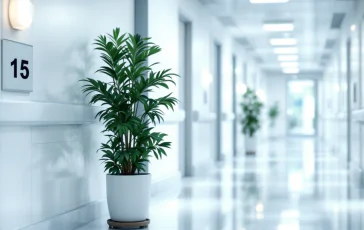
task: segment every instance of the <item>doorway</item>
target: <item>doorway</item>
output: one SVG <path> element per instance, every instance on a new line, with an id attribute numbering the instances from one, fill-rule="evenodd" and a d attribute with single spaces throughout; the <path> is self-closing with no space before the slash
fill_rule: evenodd
<path id="1" fill-rule="evenodd" d="M 214 97 L 216 104 L 216 125 L 216 140 L 216 161 L 219 162 L 223 160 L 222 153 L 222 142 L 221 144 L 222 136 L 222 115 L 221 94 L 221 86 L 222 82 L 221 77 L 221 45 L 215 41 L 214 46 L 214 52 L 213 59 L 214 57 L 213 63 L 215 68 L 214 71 L 214 79 L 216 79 L 215 88 L 216 96 Z"/>
<path id="2" fill-rule="evenodd" d="M 317 86 L 315 80 L 308 79 L 306 80 L 292 80 L 287 82 L 287 124 L 288 134 L 296 136 L 312 136 L 316 135 L 317 125 Z"/>
<path id="3" fill-rule="evenodd" d="M 237 96 L 238 96 L 236 91 L 237 79 L 237 59 L 235 55 L 233 55 L 232 58 L 232 80 L 233 78 L 232 85 L 232 103 L 233 113 L 235 116 L 235 118 L 233 120 L 233 156 L 236 157 L 237 157 L 237 142 L 238 130 L 237 128 L 238 124 L 236 115 L 237 113 Z"/>
<path id="4" fill-rule="evenodd" d="M 179 22 L 179 72 L 181 77 L 179 80 L 178 88 L 179 108 L 185 111 L 185 118 L 184 122 L 180 123 L 179 131 L 180 130 L 179 136 L 181 141 L 179 147 L 179 169 L 181 173 L 182 177 L 189 177 L 193 175 L 192 168 L 193 161 L 192 156 L 192 96 L 191 77 L 192 43 L 192 23 L 185 18 L 181 16 Z"/>

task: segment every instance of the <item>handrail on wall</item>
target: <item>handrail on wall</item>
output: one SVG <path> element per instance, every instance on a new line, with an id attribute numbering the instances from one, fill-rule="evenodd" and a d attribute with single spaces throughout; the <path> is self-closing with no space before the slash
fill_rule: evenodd
<path id="1" fill-rule="evenodd" d="M 75 125 L 80 124 L 89 124 L 98 122 L 95 116 L 101 108 L 100 106 L 78 105 L 55 103 L 31 102 L 32 101 L 26 102 L 0 101 L 0 125 L 58 125 L 62 124 L 64 125 L 71 124 Z M 177 110 L 172 113 L 167 113 L 165 117 L 165 123 L 176 123 L 184 121 L 185 117 L 185 110 Z"/>

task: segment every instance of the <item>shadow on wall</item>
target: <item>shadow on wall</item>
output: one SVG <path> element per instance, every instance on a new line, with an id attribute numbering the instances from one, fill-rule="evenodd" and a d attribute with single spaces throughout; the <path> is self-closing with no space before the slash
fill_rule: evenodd
<path id="1" fill-rule="evenodd" d="M 104 176 L 102 173 L 102 166 L 99 161 L 99 155 L 95 152 L 99 145 L 100 139 L 95 138 L 94 132 L 97 125 L 76 125 L 69 129 L 65 126 L 58 126 L 57 128 L 66 130 L 62 132 L 64 140 L 71 139 L 75 140 L 54 143 L 38 144 L 42 147 L 35 147 L 38 152 L 32 168 L 36 172 L 33 176 L 33 186 L 39 186 L 34 190 L 33 201 L 33 212 L 36 222 L 46 221 L 53 226 L 62 226 L 62 229 L 72 229 L 76 226 L 80 226 L 104 214 L 102 209 L 94 209 L 100 206 L 94 206 L 82 210 L 71 215 L 74 219 L 67 221 L 63 218 L 51 218 L 59 216 L 75 210 L 103 199 L 105 195 L 105 185 Z M 72 137 L 74 128 L 78 130 L 74 137 Z"/>
<path id="2" fill-rule="evenodd" d="M 33 202 L 33 212 L 36 221 L 42 221 L 70 211 L 88 203 L 90 199 L 88 189 L 88 179 L 86 169 L 89 163 L 86 145 L 88 147 L 92 140 L 81 140 L 82 130 L 81 124 L 76 127 L 66 126 L 57 126 L 51 127 L 57 129 L 63 136 L 58 137 L 60 141 L 49 143 L 33 144 L 35 158 L 32 167 L 34 169 L 33 180 L 33 186 L 40 186 L 34 189 Z M 74 129 L 81 129 L 74 134 Z M 64 223 L 52 223 L 56 225 Z"/>
<path id="3" fill-rule="evenodd" d="M 64 67 L 62 73 L 66 82 L 61 82 L 65 85 L 61 92 L 56 92 L 61 96 L 55 96 L 55 92 L 52 92 L 52 88 L 45 92 L 47 100 L 54 102 L 63 102 L 77 104 L 86 104 L 88 103 L 85 97 L 82 93 L 81 88 L 82 84 L 80 80 L 94 75 L 97 68 L 95 65 L 95 60 L 98 56 L 97 52 L 93 52 L 91 45 L 87 42 L 82 42 L 84 43 L 75 44 L 68 49 L 63 52 Z"/>
<path id="4" fill-rule="evenodd" d="M 101 138 L 95 138 L 95 130 L 99 130 L 97 125 L 88 124 L 84 125 L 70 125 L 61 125 L 42 127 L 41 129 L 49 129 L 58 133 L 57 140 L 53 142 L 48 142 L 39 144 L 32 143 L 35 158 L 32 167 L 37 173 L 33 176 L 35 180 L 33 186 L 41 186 L 35 189 L 36 193 L 32 196 L 37 196 L 33 204 L 33 211 L 36 223 L 74 210 L 83 206 L 91 203 L 96 194 L 103 194 L 103 188 L 101 179 L 92 177 L 99 171 L 102 172 L 102 167 L 97 167 L 99 157 L 95 151 L 100 145 Z M 95 54 L 91 52 L 87 43 L 83 43 L 73 47 L 65 51 L 65 69 L 64 74 L 68 80 L 72 76 L 72 81 L 65 83 L 66 87 L 62 90 L 62 98 L 57 97 L 52 92 L 50 87 L 46 97 L 49 102 L 65 101 L 71 103 L 81 103 L 85 104 L 87 101 L 81 91 L 82 83 L 78 81 L 95 73 L 92 69 L 94 65 L 93 58 Z M 81 225 L 98 215 L 98 213 L 92 213 L 78 212 L 78 219 L 72 219 L 71 226 L 64 226 L 68 223 L 59 219 L 49 220 L 52 226 L 62 226 L 62 229 L 70 229 L 77 225 Z M 98 185 L 98 188 L 93 185 Z"/>

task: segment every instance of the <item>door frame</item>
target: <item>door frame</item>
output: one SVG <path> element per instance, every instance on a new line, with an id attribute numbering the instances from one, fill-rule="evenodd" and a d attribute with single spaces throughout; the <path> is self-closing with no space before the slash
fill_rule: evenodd
<path id="1" fill-rule="evenodd" d="M 192 104 L 192 21 L 182 15 L 179 15 L 179 22 L 184 24 L 184 62 L 183 61 L 184 76 L 180 79 L 185 82 L 183 82 L 183 95 L 185 115 L 185 120 L 180 125 L 180 134 L 183 139 L 182 143 L 180 143 L 179 152 L 179 167 L 181 171 L 181 177 L 189 177 L 193 176 L 193 158 L 192 154 L 193 150 L 193 143 L 192 136 L 193 132 L 192 128 L 193 120 L 192 115 L 193 111 Z"/>
<path id="2" fill-rule="evenodd" d="M 237 136 L 238 136 L 237 132 L 237 127 L 238 123 L 236 115 L 237 113 L 237 94 L 236 90 L 237 80 L 237 75 L 236 71 L 237 67 L 237 57 L 234 53 L 232 56 L 232 111 L 235 116 L 235 117 L 232 122 L 233 128 L 232 126 L 233 137 L 232 143 L 233 141 L 233 157 L 237 157 Z"/>
<path id="3" fill-rule="evenodd" d="M 222 105 L 221 101 L 222 95 L 221 89 L 222 79 L 222 46 L 219 42 L 215 41 L 214 44 L 214 55 L 217 55 L 213 58 L 216 63 L 212 63 L 214 64 L 216 68 L 215 70 L 216 84 L 215 83 L 216 91 L 216 135 L 216 157 L 215 161 L 219 162 L 223 160 L 222 149 Z"/>

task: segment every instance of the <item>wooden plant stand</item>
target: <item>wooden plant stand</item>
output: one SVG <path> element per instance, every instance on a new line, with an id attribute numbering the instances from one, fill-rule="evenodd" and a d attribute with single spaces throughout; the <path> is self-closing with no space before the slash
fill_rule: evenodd
<path id="1" fill-rule="evenodd" d="M 148 227 L 150 223 L 150 220 L 148 219 L 144 220 L 146 221 L 130 222 L 120 222 L 114 221 L 110 219 L 108 221 L 107 219 L 107 224 L 108 224 L 110 229 L 116 229 L 129 228 L 134 229 L 136 228 L 143 229 Z"/>

